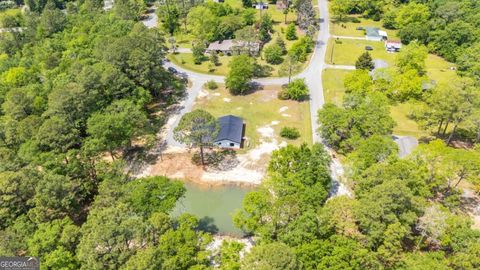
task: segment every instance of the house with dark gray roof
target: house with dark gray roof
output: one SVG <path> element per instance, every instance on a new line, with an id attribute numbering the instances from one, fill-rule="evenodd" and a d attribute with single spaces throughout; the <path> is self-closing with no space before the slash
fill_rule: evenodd
<path id="1" fill-rule="evenodd" d="M 217 137 L 214 141 L 214 145 L 219 146 L 217 147 L 225 148 L 240 149 L 242 145 L 242 142 L 244 134 L 244 122 L 242 118 L 235 116 L 231 115 L 227 115 L 219 118 L 220 130 Z"/>

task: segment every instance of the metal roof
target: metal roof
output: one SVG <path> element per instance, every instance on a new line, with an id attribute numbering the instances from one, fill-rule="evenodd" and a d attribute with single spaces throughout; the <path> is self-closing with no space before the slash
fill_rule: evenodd
<path id="1" fill-rule="evenodd" d="M 215 142 L 223 140 L 229 140 L 240 144 L 242 142 L 243 128 L 243 119 L 239 117 L 231 115 L 227 115 L 219 118 L 220 128 L 219 134 L 218 134 L 216 140 L 215 138 Z"/>
<path id="2" fill-rule="evenodd" d="M 381 36 L 379 32 L 379 28 L 371 27 L 365 27 L 366 34 L 367 36 L 376 37 L 381 37 Z"/>

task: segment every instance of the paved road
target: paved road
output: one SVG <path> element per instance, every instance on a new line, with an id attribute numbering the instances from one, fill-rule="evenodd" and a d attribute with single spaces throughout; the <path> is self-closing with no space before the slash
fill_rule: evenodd
<path id="1" fill-rule="evenodd" d="M 304 71 L 293 78 L 305 78 L 307 84 L 310 90 L 310 106 L 311 122 L 313 138 L 314 143 L 318 142 L 323 143 L 322 139 L 317 132 L 318 126 L 318 121 L 317 113 L 322 107 L 325 102 L 323 94 L 322 75 L 323 69 L 327 67 L 325 61 L 326 48 L 330 37 L 329 28 L 328 0 L 318 0 L 318 6 L 320 17 L 319 27 L 320 26 L 319 32 L 316 38 L 314 51 L 308 66 Z M 198 73 L 180 67 L 170 62 L 165 62 L 165 68 L 172 67 L 178 71 L 187 74 L 189 79 L 193 84 L 187 91 L 187 98 L 180 104 L 181 108 L 180 112 L 171 117 L 167 124 L 167 129 L 166 142 L 168 146 L 177 147 L 183 146 L 174 140 L 173 135 L 173 131 L 183 114 L 191 111 L 195 100 L 200 92 L 204 83 L 211 80 L 221 83 L 224 82 L 224 76 L 213 75 Z M 351 195 L 347 188 L 339 181 L 344 172 L 343 165 L 334 157 L 330 167 L 333 180 L 333 186 L 331 192 L 331 196 L 340 195 Z M 254 81 L 264 85 L 276 85 L 288 83 L 288 78 L 283 77 L 277 78 L 259 78 Z M 330 148 L 329 153 L 333 156 Z M 350 67 L 343 67 L 349 70 Z M 147 22 L 143 22 L 148 26 Z"/>
<path id="2" fill-rule="evenodd" d="M 158 6 L 154 5 L 147 10 L 147 15 L 148 17 L 144 20 L 142 21 L 144 25 L 148 28 L 153 28 L 157 27 L 158 23 L 158 17 L 156 13 L 157 7 Z"/>

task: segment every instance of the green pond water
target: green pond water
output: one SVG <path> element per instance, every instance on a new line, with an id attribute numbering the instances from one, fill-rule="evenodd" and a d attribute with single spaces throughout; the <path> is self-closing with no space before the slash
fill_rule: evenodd
<path id="1" fill-rule="evenodd" d="M 188 183 L 185 183 L 186 192 L 184 198 L 179 200 L 173 212 L 173 216 L 178 216 L 184 213 L 189 213 L 198 217 L 202 228 L 214 233 L 226 234 L 230 235 L 241 236 L 242 232 L 233 226 L 232 215 L 237 209 L 241 208 L 242 201 L 247 192 L 253 190 L 236 186 L 209 187 L 205 187 Z"/>

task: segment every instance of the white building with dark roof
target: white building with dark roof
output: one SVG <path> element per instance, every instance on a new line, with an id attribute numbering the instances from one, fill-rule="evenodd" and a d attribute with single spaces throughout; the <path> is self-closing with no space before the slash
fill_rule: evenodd
<path id="1" fill-rule="evenodd" d="M 227 115 L 219 118 L 220 126 L 220 130 L 217 137 L 214 141 L 214 145 L 223 148 L 240 149 L 242 146 L 242 142 L 244 134 L 245 127 L 243 119 L 239 117 L 231 115 Z"/>

